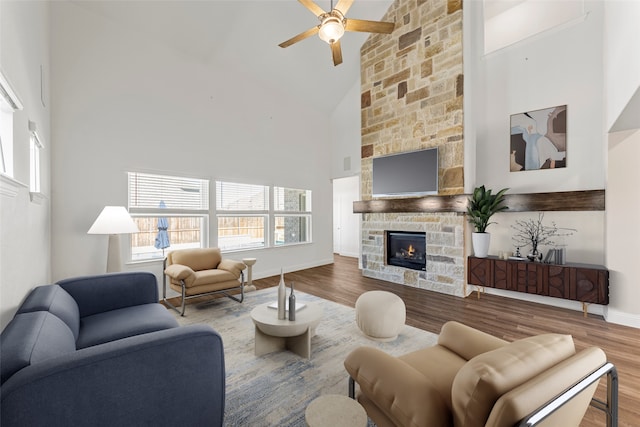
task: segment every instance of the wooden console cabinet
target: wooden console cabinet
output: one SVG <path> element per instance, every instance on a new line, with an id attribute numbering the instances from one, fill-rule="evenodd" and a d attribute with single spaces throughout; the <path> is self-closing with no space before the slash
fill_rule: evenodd
<path id="1" fill-rule="evenodd" d="M 467 275 L 468 283 L 474 285 L 560 298 L 582 302 L 586 314 L 586 304 L 592 303 L 605 305 L 609 303 L 609 272 L 605 267 L 597 265 L 570 263 L 563 265 L 548 264 L 537 262 L 510 260 L 505 260 L 495 257 L 480 258 L 468 256 Z"/>

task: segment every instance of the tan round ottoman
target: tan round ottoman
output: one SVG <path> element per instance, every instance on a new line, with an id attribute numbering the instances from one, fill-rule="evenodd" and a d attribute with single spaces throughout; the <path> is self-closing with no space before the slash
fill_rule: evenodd
<path id="1" fill-rule="evenodd" d="M 390 341 L 396 339 L 406 320 L 406 310 L 405 305 L 401 298 L 391 292 L 383 291 L 370 291 L 362 294 L 357 300 L 355 305 L 356 313 L 356 322 L 359 328 L 366 336 L 375 340 L 384 341 Z"/>
<path id="2" fill-rule="evenodd" d="M 331 394 L 318 397 L 310 403 L 305 412 L 305 420 L 308 427 L 355 427 L 359 426 L 363 427 L 367 427 L 368 418 L 364 409 L 357 401 L 342 395 L 335 395 Z"/>

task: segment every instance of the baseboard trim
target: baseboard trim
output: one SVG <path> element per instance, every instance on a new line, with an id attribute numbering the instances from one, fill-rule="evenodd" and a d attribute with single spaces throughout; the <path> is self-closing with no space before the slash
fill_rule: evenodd
<path id="1" fill-rule="evenodd" d="M 306 263 L 294 265 L 287 265 L 286 271 L 283 273 L 288 273 L 307 269 L 335 263 L 334 262 L 333 258 L 324 259 L 324 260 L 318 260 L 311 263 Z M 254 273 L 253 280 L 257 280 L 278 275 L 280 275 L 280 268 L 276 267 L 277 268 L 262 271 L 258 274 Z"/>
<path id="2" fill-rule="evenodd" d="M 636 328 L 640 328 L 640 315 L 632 314 L 621 311 L 611 307 L 606 307 L 604 316 L 606 321 L 612 323 Z"/>
<path id="3" fill-rule="evenodd" d="M 339 252 L 338 255 L 346 257 L 357 258 L 359 257 L 359 253 L 357 252 Z"/>

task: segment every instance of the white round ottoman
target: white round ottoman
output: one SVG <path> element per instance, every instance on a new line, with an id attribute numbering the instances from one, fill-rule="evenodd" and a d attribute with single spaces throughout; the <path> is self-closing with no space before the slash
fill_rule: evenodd
<path id="1" fill-rule="evenodd" d="M 356 313 L 356 323 L 360 330 L 369 338 L 380 341 L 390 341 L 396 339 L 406 320 L 406 310 L 405 305 L 401 298 L 391 292 L 383 291 L 370 291 L 362 294 L 357 300 L 355 305 Z"/>

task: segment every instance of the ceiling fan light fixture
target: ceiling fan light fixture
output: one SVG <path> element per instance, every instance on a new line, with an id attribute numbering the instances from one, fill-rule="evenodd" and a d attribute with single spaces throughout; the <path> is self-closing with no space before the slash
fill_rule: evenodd
<path id="1" fill-rule="evenodd" d="M 323 20 L 318 33 L 320 39 L 324 41 L 329 44 L 333 44 L 337 41 L 344 35 L 345 29 L 343 22 L 338 17 L 332 16 L 328 16 Z"/>

